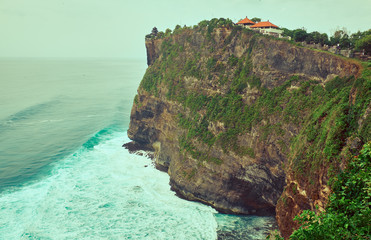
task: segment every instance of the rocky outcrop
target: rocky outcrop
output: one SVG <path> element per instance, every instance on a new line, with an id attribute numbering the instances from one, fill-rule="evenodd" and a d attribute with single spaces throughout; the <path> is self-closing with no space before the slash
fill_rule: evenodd
<path id="1" fill-rule="evenodd" d="M 154 63 L 155 59 L 159 57 L 161 42 L 162 44 L 162 39 L 146 39 L 145 43 L 147 55 L 147 64 L 150 65 Z"/>
<path id="2" fill-rule="evenodd" d="M 323 52 L 315 51 L 310 49 L 294 46 L 283 41 L 276 41 L 271 39 L 261 38 L 257 41 L 256 47 L 257 49 L 254 53 L 252 58 L 255 74 L 263 79 L 263 83 L 268 87 L 280 86 L 289 77 L 287 76 L 295 75 L 303 77 L 307 79 L 318 80 L 322 82 L 331 79 L 335 76 L 343 77 L 353 75 L 358 76 L 360 72 L 360 68 L 359 64 L 347 61 L 341 58 Z"/>
<path id="3" fill-rule="evenodd" d="M 319 184 L 312 186 L 297 181 L 293 175 L 286 175 L 289 170 L 290 141 L 302 130 L 301 122 L 311 113 L 304 109 L 297 115 L 298 123 L 284 118 L 285 102 L 278 106 L 280 114 L 256 114 L 254 120 L 250 120 L 248 127 L 242 128 L 222 116 L 214 117 L 209 116 L 212 101 L 221 101 L 226 107 L 231 96 L 235 96 L 236 103 L 241 104 L 241 113 L 253 108 L 260 97 L 270 90 L 283 86 L 286 92 L 298 91 L 304 81 L 311 80 L 321 86 L 335 77 L 359 76 L 362 67 L 357 63 L 323 52 L 315 51 L 286 42 L 257 34 L 251 31 L 224 27 L 216 28 L 209 32 L 207 28 L 198 27 L 197 29 L 185 29 L 165 38 L 146 41 L 148 69 L 139 89 L 132 109 L 128 135 L 131 140 L 155 151 L 155 160 L 158 168 L 168 172 L 172 189 L 180 196 L 190 200 L 200 201 L 226 213 L 269 215 L 275 214 L 277 205 L 277 217 L 282 231 L 287 237 L 293 226 L 292 217 L 303 209 L 311 209 L 315 204 L 323 206 L 330 191 L 327 182 L 326 167 L 318 175 Z M 194 133 L 191 122 L 204 127 L 204 133 Z M 230 133 L 234 134 L 233 144 L 226 142 Z M 287 81 L 294 77 L 298 78 L 287 86 Z M 188 125 L 180 123 L 185 118 Z M 237 133 L 232 129 L 244 129 Z M 189 95 L 193 93 L 194 101 Z M 230 94 L 234 91 L 236 95 Z"/>

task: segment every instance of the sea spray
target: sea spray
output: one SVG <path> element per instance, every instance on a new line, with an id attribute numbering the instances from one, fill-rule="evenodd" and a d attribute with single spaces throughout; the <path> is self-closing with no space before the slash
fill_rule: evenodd
<path id="1" fill-rule="evenodd" d="M 187 201 L 177 198 L 168 185 L 169 179 L 167 174 L 156 170 L 151 164 L 151 160 L 144 157 L 131 154 L 125 149 L 121 147 L 122 140 L 126 138 L 126 133 L 118 132 L 111 133 L 109 129 L 105 129 L 94 136 L 76 152 L 55 164 L 49 176 L 39 181 L 15 191 L 7 191 L 2 193 L 0 197 L 0 235 L 4 239 L 20 239 L 24 238 L 37 239 L 182 239 L 216 239 L 216 232 L 217 224 L 214 217 L 215 210 L 201 204 Z"/>

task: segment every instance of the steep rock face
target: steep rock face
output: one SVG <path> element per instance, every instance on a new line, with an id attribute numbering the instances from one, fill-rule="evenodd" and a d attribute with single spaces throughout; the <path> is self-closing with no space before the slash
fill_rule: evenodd
<path id="1" fill-rule="evenodd" d="M 282 191 L 284 183 L 284 174 L 279 165 L 285 160 L 279 148 L 273 144 L 266 146 L 257 143 L 258 136 L 247 134 L 240 137 L 244 144 L 253 146 L 258 149 L 255 160 L 249 156 L 239 156 L 231 152 L 226 154 L 218 145 L 210 149 L 196 140 L 198 149 L 203 150 L 208 149 L 210 157 L 214 157 L 224 160 L 222 164 L 211 162 L 202 162 L 189 156 L 185 156 L 181 153 L 179 145 L 179 138 L 186 131 L 179 127 L 175 117 L 185 109 L 179 104 L 175 102 L 162 100 L 153 96 L 139 94 L 141 107 L 136 105 L 132 108 L 130 126 L 128 133 L 129 138 L 154 150 L 157 167 L 162 170 L 168 171 L 172 188 L 181 196 L 187 199 L 199 201 L 213 206 L 220 211 L 230 213 L 237 213 L 270 215 L 274 214 L 274 207 Z"/>
<path id="2" fill-rule="evenodd" d="M 245 30 L 225 28 L 216 28 L 211 31 L 199 27 L 198 29 L 186 29 L 163 39 L 146 41 L 147 57 L 149 66 L 140 86 L 132 109 L 130 125 L 128 133 L 130 139 L 154 150 L 157 167 L 168 172 L 172 188 L 182 197 L 208 204 L 223 212 L 264 215 L 277 213 L 277 219 L 286 237 L 295 226 L 291 218 L 304 209 L 309 209 L 314 206 L 314 202 L 323 206 L 329 192 L 327 181 L 326 168 L 318 174 L 320 183 L 314 187 L 307 183 L 299 183 L 295 175 L 290 172 L 289 156 L 291 139 L 298 135 L 306 118 L 310 115 L 310 107 L 304 106 L 292 114 L 288 106 L 295 95 L 311 96 L 313 89 L 304 87 L 306 80 L 312 80 L 314 85 L 323 86 L 336 76 L 345 77 L 353 75 L 358 76 L 361 71 L 361 65 L 329 54 L 296 46 L 284 41 L 280 41 Z M 264 106 L 264 102 L 278 97 L 275 88 L 288 95 L 286 100 L 270 104 L 270 108 Z M 284 190 L 284 196 L 291 194 L 287 202 L 278 201 Z M 311 196 L 307 196 L 306 189 L 310 189 Z"/>
<path id="3" fill-rule="evenodd" d="M 155 59 L 159 57 L 160 48 L 162 41 L 162 39 L 147 39 L 145 43 L 147 55 L 147 64 L 150 65 L 154 63 Z"/>
<path id="4" fill-rule="evenodd" d="M 254 53 L 252 59 L 253 65 L 256 66 L 254 69 L 255 74 L 263 79 L 266 86 L 271 87 L 280 85 L 291 75 L 295 75 L 310 79 L 322 81 L 328 80 L 336 76 L 344 77 L 351 75 L 358 76 L 360 69 L 359 65 L 328 54 L 294 46 L 283 41 L 277 41 L 260 38 L 257 43 L 257 49 Z"/>
<path id="5" fill-rule="evenodd" d="M 176 145 L 177 142 L 171 141 L 177 138 L 181 130 L 179 129 L 176 121 L 174 121 L 174 116 L 176 116 L 181 108 L 177 102 L 165 101 L 153 96 L 138 94 L 141 107 L 138 107 L 135 103 L 131 112 L 131 119 L 128 134 L 129 138 L 142 145 L 148 147 L 154 151 L 157 165 L 159 169 L 167 171 L 172 155 L 179 152 L 179 146 Z"/>
<path id="6" fill-rule="evenodd" d="M 292 219 L 306 209 L 309 209 L 318 213 L 325 210 L 326 204 L 331 193 L 331 190 L 328 184 L 329 178 L 328 173 L 330 169 L 329 165 L 322 165 L 320 169 L 312 176 L 312 182 L 308 182 L 308 179 L 297 176 L 292 161 L 291 164 L 286 170 L 286 186 L 276 207 L 276 218 L 278 222 L 282 236 L 286 239 L 288 239 L 294 229 L 297 229 L 300 225 Z M 335 165 L 340 169 L 344 170 L 347 162 L 351 155 L 358 155 L 363 143 L 369 141 L 369 136 L 363 141 L 358 137 L 348 137 L 345 142 L 341 150 L 339 163 Z M 365 124 L 370 124 L 371 103 L 366 102 L 366 108 L 362 116 L 359 118 L 357 131 L 360 132 L 366 127 Z M 370 129 L 369 128 L 363 132 L 370 134 Z M 352 90 L 349 95 L 352 96 Z M 350 96 L 350 101 L 353 101 Z"/>

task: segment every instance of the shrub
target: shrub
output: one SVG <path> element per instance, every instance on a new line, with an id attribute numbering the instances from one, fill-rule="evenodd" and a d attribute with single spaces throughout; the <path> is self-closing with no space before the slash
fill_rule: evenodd
<path id="1" fill-rule="evenodd" d="M 332 187 L 333 193 L 330 197 L 325 211 L 318 214 L 309 210 L 304 211 L 300 216 L 294 217 L 302 226 L 291 235 L 290 239 L 369 239 L 371 232 L 371 212 L 370 208 L 371 190 L 371 141 L 363 146 L 364 147 L 359 156 L 355 156 L 351 159 L 347 168 L 336 179 Z"/>

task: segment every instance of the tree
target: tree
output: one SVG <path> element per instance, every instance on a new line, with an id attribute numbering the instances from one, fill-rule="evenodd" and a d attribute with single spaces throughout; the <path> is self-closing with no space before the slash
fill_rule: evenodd
<path id="1" fill-rule="evenodd" d="M 330 45 L 334 46 L 338 44 L 340 45 L 341 40 L 342 41 L 344 46 L 347 45 L 347 40 L 345 39 L 349 38 L 349 31 L 345 28 L 341 28 L 343 29 L 337 29 L 334 33 L 330 38 Z M 343 41 L 342 38 L 345 38 Z"/>
<path id="2" fill-rule="evenodd" d="M 344 27 L 342 29 L 338 29 L 334 32 L 333 36 L 336 38 L 341 38 L 345 36 L 343 35 L 349 35 L 349 31 Z"/>
<path id="3" fill-rule="evenodd" d="M 322 45 L 327 44 L 328 45 L 329 44 L 328 35 L 326 33 L 322 33 L 320 38 L 320 42 Z"/>
<path id="4" fill-rule="evenodd" d="M 307 33 L 305 29 L 296 29 L 295 31 L 294 29 L 293 38 L 295 41 L 302 42 L 306 40 L 308 34 Z"/>
<path id="5" fill-rule="evenodd" d="M 209 22 L 208 20 L 204 20 L 200 22 L 199 21 L 198 26 L 201 28 L 208 26 Z"/>
<path id="6" fill-rule="evenodd" d="M 163 38 L 165 35 L 165 33 L 161 31 L 157 33 L 157 37 L 159 38 Z"/>
<path id="7" fill-rule="evenodd" d="M 365 37 L 360 39 L 355 42 L 355 46 L 356 50 L 362 51 L 365 50 L 365 54 L 371 54 L 371 34 L 366 36 Z"/>
<path id="8" fill-rule="evenodd" d="M 313 43 L 317 44 L 320 43 L 321 43 L 321 33 L 317 32 L 319 31 L 313 31 L 315 32 L 311 32 L 310 34 L 312 38 Z"/>
<path id="9" fill-rule="evenodd" d="M 173 34 L 178 34 L 182 31 L 182 27 L 178 24 L 177 26 L 176 24 L 174 31 L 173 29 Z"/>
<path id="10" fill-rule="evenodd" d="M 305 39 L 306 43 L 311 44 L 311 43 L 315 43 L 315 37 L 313 33 L 308 33 Z"/>
<path id="11" fill-rule="evenodd" d="M 364 37 L 364 33 L 366 32 L 362 32 L 358 31 L 359 32 L 353 33 L 350 37 L 350 39 L 353 45 L 355 45 L 355 42 L 359 40 Z"/>
<path id="12" fill-rule="evenodd" d="M 312 43 L 319 44 L 323 45 L 328 43 L 328 37 L 326 33 L 321 34 L 321 33 L 317 31 L 313 31 L 315 32 L 308 33 L 306 39 L 304 40 L 308 43 Z"/>
<path id="13" fill-rule="evenodd" d="M 292 38 L 293 38 L 294 34 L 294 31 L 292 30 L 290 30 L 286 28 L 280 28 L 283 30 L 283 34 L 284 36 L 288 36 Z"/>
<path id="14" fill-rule="evenodd" d="M 340 48 L 344 49 L 345 48 L 350 48 L 351 42 L 348 35 L 346 34 L 340 39 L 339 44 L 340 44 Z"/>
<path id="15" fill-rule="evenodd" d="M 256 23 L 261 22 L 261 18 L 255 17 L 250 20 Z"/>
<path id="16" fill-rule="evenodd" d="M 345 27 L 334 32 L 333 36 L 331 36 L 330 40 L 330 44 L 334 46 L 338 44 L 341 49 L 347 48 L 350 48 L 351 46 L 351 41 L 349 37 L 348 31 Z"/>
<path id="17" fill-rule="evenodd" d="M 370 44 L 371 46 L 371 29 L 363 32 L 358 31 L 358 32 L 351 35 L 350 38 L 351 46 L 355 48 L 356 50 L 361 51 L 364 49 L 366 52 L 371 53 Z"/>
<path id="18" fill-rule="evenodd" d="M 167 28 L 165 32 L 165 36 L 170 36 L 170 35 L 172 31 L 171 29 Z"/>
<path id="19" fill-rule="evenodd" d="M 152 30 L 151 34 L 155 37 L 157 36 L 158 30 L 155 26 Z"/>

